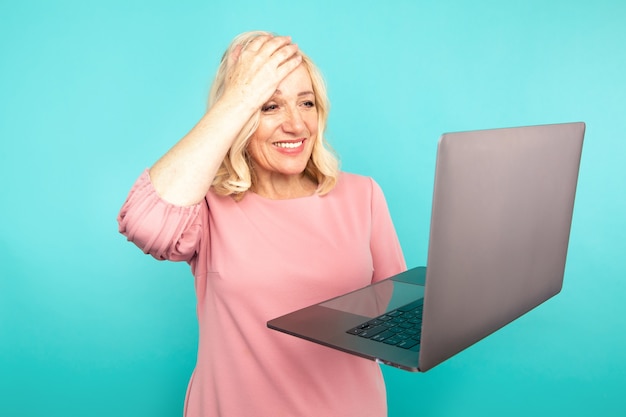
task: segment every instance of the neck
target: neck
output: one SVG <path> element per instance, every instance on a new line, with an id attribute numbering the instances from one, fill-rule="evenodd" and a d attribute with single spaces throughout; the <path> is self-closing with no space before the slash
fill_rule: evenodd
<path id="1" fill-rule="evenodd" d="M 310 178 L 303 173 L 297 176 L 279 177 L 273 177 L 261 180 L 259 177 L 251 189 L 251 191 L 265 198 L 278 200 L 285 199 L 291 199 L 305 197 L 313 195 L 317 188 L 317 184 Z"/>

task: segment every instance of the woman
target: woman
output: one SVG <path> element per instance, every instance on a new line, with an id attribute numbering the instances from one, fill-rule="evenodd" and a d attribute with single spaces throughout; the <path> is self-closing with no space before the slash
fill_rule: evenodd
<path id="1" fill-rule="evenodd" d="M 197 365 L 189 384 L 185 406 L 185 416 L 273 416 L 386 416 L 386 395 L 378 364 L 267 329 L 267 320 L 385 278 L 407 269 L 381 189 L 370 178 L 339 172 L 337 160 L 328 149 L 323 136 L 328 110 L 326 91 L 318 70 L 290 39 L 263 32 L 249 32 L 236 37 L 224 55 L 210 94 L 208 110 L 196 126 L 157 162 L 138 178 L 119 214 L 120 231 L 144 251 L 159 259 L 189 262 L 195 279 L 199 333 Z"/>

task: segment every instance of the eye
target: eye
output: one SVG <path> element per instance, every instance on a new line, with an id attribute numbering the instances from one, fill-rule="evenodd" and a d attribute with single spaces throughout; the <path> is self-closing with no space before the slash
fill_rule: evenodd
<path id="1" fill-rule="evenodd" d="M 277 110 L 279 106 L 276 104 L 267 104 L 263 106 L 262 106 L 261 110 L 263 111 L 261 112 L 269 112 Z"/>
<path id="2" fill-rule="evenodd" d="M 316 107 L 314 101 L 310 100 L 308 100 L 302 103 L 305 107 L 310 108 Z"/>

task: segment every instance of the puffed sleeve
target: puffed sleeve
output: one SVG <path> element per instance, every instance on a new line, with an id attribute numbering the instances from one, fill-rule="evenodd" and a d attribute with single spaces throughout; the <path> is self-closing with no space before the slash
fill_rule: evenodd
<path id="1" fill-rule="evenodd" d="M 190 262 L 197 253 L 201 236 L 202 226 L 202 203 L 187 207 L 176 206 L 165 201 L 157 193 L 150 179 L 148 170 L 144 170 L 131 189 L 126 200 L 121 209 L 118 216 L 119 231 L 130 241 L 136 244 L 144 253 L 149 254 L 160 260 L 183 261 Z"/>
<path id="2" fill-rule="evenodd" d="M 370 244 L 370 248 L 372 255 L 374 271 L 372 282 L 376 282 L 396 274 L 403 272 L 407 269 L 401 246 L 398 239 L 384 195 L 379 185 L 372 178 L 372 228 Z"/>

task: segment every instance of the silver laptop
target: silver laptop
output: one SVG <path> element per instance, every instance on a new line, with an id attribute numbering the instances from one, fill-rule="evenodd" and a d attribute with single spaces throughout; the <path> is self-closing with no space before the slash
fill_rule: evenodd
<path id="1" fill-rule="evenodd" d="M 560 292 L 562 287 L 585 125 L 581 122 L 442 134 L 438 145 L 427 266 L 414 268 L 373 285 L 274 319 L 267 323 L 269 328 L 405 370 L 425 372 L 509 323 Z"/>

